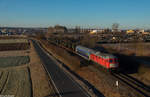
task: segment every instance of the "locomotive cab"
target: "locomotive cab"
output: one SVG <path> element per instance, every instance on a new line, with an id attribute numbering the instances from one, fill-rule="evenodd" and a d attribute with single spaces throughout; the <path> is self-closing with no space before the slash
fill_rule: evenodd
<path id="1" fill-rule="evenodd" d="M 110 68 L 114 68 L 118 67 L 118 59 L 116 58 L 110 58 L 109 61 L 109 66 Z"/>

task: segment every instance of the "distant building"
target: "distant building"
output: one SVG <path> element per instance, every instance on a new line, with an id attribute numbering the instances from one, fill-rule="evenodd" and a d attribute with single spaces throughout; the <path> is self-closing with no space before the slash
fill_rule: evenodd
<path id="1" fill-rule="evenodd" d="M 133 30 L 128 30 L 127 29 L 126 34 L 132 34 L 136 32 Z"/>
<path id="2" fill-rule="evenodd" d="M 148 32 L 144 32 L 141 34 L 145 34 L 145 35 L 150 33 Z"/>
<path id="3" fill-rule="evenodd" d="M 7 29 L 2 29 L 1 32 L 3 33 L 7 33 Z"/>
<path id="4" fill-rule="evenodd" d="M 138 33 L 142 33 L 141 34 L 145 32 L 145 30 L 141 29 L 143 30 L 139 30 L 135 31 Z"/>
<path id="5" fill-rule="evenodd" d="M 90 34 L 97 34 L 98 31 L 97 30 L 94 30 L 90 31 Z"/>

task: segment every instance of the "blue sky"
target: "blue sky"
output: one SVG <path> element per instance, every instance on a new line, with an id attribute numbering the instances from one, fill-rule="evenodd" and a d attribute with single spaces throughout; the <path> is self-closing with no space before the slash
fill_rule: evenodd
<path id="1" fill-rule="evenodd" d="M 150 28 L 150 0 L 0 0 L 0 26 L 6 26 L 17 27 L 15 26 L 24 27 L 45 27 L 52 26 L 58 24 L 64 25 L 68 27 L 80 26 L 83 27 L 93 27 L 98 28 L 96 27 L 104 28 L 111 27 L 112 23 L 118 23 L 120 24 L 120 28 Z"/>

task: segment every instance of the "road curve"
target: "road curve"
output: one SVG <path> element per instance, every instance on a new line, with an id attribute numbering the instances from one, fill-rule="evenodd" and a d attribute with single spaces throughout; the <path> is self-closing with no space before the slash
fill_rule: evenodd
<path id="1" fill-rule="evenodd" d="M 51 56 L 48 56 L 38 44 L 35 40 L 32 40 L 34 46 L 39 56 L 43 62 L 49 73 L 51 78 L 53 81 L 59 93 L 60 94 L 51 94 L 48 96 L 53 96 L 57 95 L 57 96 L 59 95 L 61 97 L 91 97 L 87 92 L 86 93 L 84 89 L 83 91 L 83 88 L 75 81 L 71 78 L 71 76 L 66 73 L 60 68 Z"/>

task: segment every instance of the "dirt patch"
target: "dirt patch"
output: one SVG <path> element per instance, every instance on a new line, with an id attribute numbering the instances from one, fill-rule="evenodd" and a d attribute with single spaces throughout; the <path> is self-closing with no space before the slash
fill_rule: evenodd
<path id="1" fill-rule="evenodd" d="M 29 43 L 9 43 L 5 44 L 4 43 L 0 44 L 0 51 L 5 51 L 18 50 L 25 50 L 29 49 Z"/>
<path id="2" fill-rule="evenodd" d="M 0 68 L 3 68 L 6 67 L 4 68 L 8 67 L 19 66 L 20 65 L 27 64 L 31 61 L 30 60 L 29 56 L 14 56 L 16 57 L 10 56 L 12 57 L 0 57 Z"/>
<path id="3" fill-rule="evenodd" d="M 3 95 L 14 95 L 16 97 L 32 97 L 32 86 L 30 76 L 28 65 L 27 65 L 30 61 L 30 60 L 29 56 L 7 56 L 7 55 L 11 55 L 12 54 L 8 54 L 6 55 L 2 57 L 0 57 L 0 94 Z M 8 51 L 7 53 L 9 53 Z M 23 53 L 22 55 L 24 55 Z"/>
<path id="4" fill-rule="evenodd" d="M 146 66 L 142 65 L 144 66 L 142 66 L 139 68 L 139 72 L 134 74 L 131 74 L 131 76 L 139 80 L 145 84 L 150 87 L 150 68 Z"/>
<path id="5" fill-rule="evenodd" d="M 0 53 L 0 94 L 3 95 L 13 95 L 16 97 L 44 97 L 50 95 L 54 95 L 55 93 L 53 87 L 50 85 L 48 77 L 46 74 L 46 73 L 39 58 L 34 49 L 33 45 L 32 44 L 32 48 L 27 50 L 23 50 L 21 51 L 15 49 L 13 52 L 12 49 L 8 49 L 12 51 L 2 51 Z M 5 48 L 1 47 L 1 48 L 5 50 Z M 14 46 L 16 47 L 18 44 Z M 10 44 L 9 46 L 11 46 Z"/>
<path id="6" fill-rule="evenodd" d="M 22 51 L 0 51 L 0 57 L 7 57 L 14 56 L 12 57 L 17 56 L 29 56 L 27 55 L 31 52 L 28 50 L 24 50 Z"/>
<path id="7" fill-rule="evenodd" d="M 13 44 L 14 43 L 9 44 L 3 43 L 3 40 L 1 40 L 0 47 L 0 94 L 3 95 L 13 95 L 15 97 L 32 97 L 32 85 L 30 75 L 30 71 L 27 64 L 29 64 L 30 60 L 29 56 L 28 55 L 27 51 L 5 51 L 8 50 L 13 50 L 24 49 L 24 46 L 23 45 L 27 46 L 27 48 L 29 48 L 29 44 L 28 43 L 18 44 L 17 43 Z M 8 42 L 12 42 L 10 39 Z M 8 40 L 4 41 L 7 42 L 7 41 Z M 28 42 L 27 39 L 26 41 Z M 23 47 L 21 47 L 22 45 Z"/>
<path id="8" fill-rule="evenodd" d="M 0 86 L 0 91 L 1 95 L 14 95 L 16 97 L 31 97 L 32 93 L 32 87 L 30 81 L 29 69 L 26 67 L 22 67 L 18 68 L 13 68 L 1 69 L 0 72 L 1 70 Z"/>
<path id="9" fill-rule="evenodd" d="M 4 51 L 17 50 L 25 50 L 29 49 L 30 45 L 27 39 L 0 39 L 0 51 Z"/>

